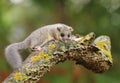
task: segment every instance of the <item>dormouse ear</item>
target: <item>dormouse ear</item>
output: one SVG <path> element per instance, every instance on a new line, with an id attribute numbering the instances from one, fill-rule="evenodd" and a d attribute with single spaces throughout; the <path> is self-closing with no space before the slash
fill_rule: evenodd
<path id="1" fill-rule="evenodd" d="M 70 26 L 70 31 L 74 31 L 75 30 L 71 27 Z"/>
<path id="2" fill-rule="evenodd" d="M 60 31 L 61 31 L 60 27 L 57 27 L 57 30 Z"/>

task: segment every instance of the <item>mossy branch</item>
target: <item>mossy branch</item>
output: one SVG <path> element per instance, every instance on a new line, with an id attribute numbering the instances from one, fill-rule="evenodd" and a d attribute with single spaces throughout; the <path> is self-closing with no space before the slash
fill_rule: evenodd
<path id="1" fill-rule="evenodd" d="M 52 67 L 57 64 L 66 60 L 72 60 L 76 62 L 76 64 L 81 65 L 82 65 L 88 69 L 94 71 L 92 72 L 101 73 L 107 71 L 111 67 L 113 63 L 112 62 L 112 58 L 110 50 L 110 40 L 108 36 L 101 36 L 95 39 L 95 34 L 93 33 L 91 33 L 83 37 L 78 38 L 74 38 L 68 42 L 66 43 L 60 42 L 56 43 L 53 41 L 49 42 L 43 47 L 42 51 L 38 52 L 34 52 L 25 60 L 23 64 L 20 68 L 16 70 L 12 73 L 5 79 L 3 83 L 30 83 L 37 82 L 43 75 L 49 71 L 50 71 L 51 67 Z"/>

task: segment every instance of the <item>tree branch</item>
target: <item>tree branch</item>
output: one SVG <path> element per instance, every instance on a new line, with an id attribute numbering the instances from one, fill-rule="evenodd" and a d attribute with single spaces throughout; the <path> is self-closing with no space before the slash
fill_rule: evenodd
<path id="1" fill-rule="evenodd" d="M 110 50 L 110 40 L 108 36 L 101 36 L 95 39 L 95 34 L 93 33 L 91 33 L 83 37 L 79 38 L 74 38 L 68 42 L 66 43 L 60 42 L 56 43 L 53 41 L 48 42 L 43 48 L 42 51 L 38 52 L 34 52 L 25 60 L 23 64 L 20 68 L 16 70 L 12 73 L 5 79 L 3 83 L 20 83 L 18 82 L 26 83 L 37 82 L 46 72 L 50 71 L 51 67 L 52 67 L 57 64 L 66 60 L 72 60 L 76 62 L 76 64 L 81 65 L 82 65 L 88 69 L 94 71 L 92 72 L 101 73 L 106 71 L 113 65 L 112 58 Z"/>

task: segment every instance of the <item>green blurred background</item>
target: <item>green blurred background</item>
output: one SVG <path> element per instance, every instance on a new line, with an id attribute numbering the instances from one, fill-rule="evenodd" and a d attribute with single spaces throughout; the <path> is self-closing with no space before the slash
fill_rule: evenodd
<path id="1" fill-rule="evenodd" d="M 97 36 L 102 35 L 106 35 L 110 36 L 112 43 L 112 52 L 114 63 L 113 67 L 108 71 L 102 74 L 96 74 L 88 70 L 81 66 L 76 65 L 71 61 L 67 61 L 63 63 L 61 63 L 52 68 L 51 71 L 44 76 L 39 83 L 120 83 L 120 53 L 120 4 L 120 0 L 0 0 L 0 82 L 8 76 L 12 71 L 12 70 L 6 61 L 4 55 L 4 48 L 11 43 L 21 41 L 27 37 L 31 32 L 41 26 L 51 24 L 58 23 L 64 23 L 73 27 L 74 29 L 73 35 L 74 34 L 80 34 L 84 35 L 89 33 L 90 32 L 95 32 Z"/>

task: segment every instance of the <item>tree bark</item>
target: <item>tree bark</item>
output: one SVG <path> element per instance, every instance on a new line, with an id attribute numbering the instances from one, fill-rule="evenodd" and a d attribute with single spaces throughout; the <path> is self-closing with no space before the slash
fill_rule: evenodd
<path id="1" fill-rule="evenodd" d="M 43 75 L 49 71 L 50 71 L 51 67 L 52 67 L 57 64 L 61 62 L 63 62 L 67 60 L 73 60 L 78 65 L 82 65 L 86 68 L 93 71 L 93 72 L 97 73 L 101 73 L 106 71 L 109 70 L 113 63 L 111 59 L 111 56 L 108 56 L 103 50 L 104 48 L 102 49 L 98 47 L 95 41 L 95 34 L 93 33 L 91 33 L 87 35 L 80 38 L 74 38 L 68 42 L 67 43 L 61 42 L 57 42 L 51 41 L 46 44 L 40 52 L 34 52 L 30 54 L 28 58 L 24 61 L 22 66 L 19 68 L 15 70 L 5 79 L 3 83 L 34 83 L 40 80 L 40 79 Z M 99 37 L 96 39 L 100 39 Z M 110 40 L 106 40 L 109 41 L 110 43 Z M 101 39 L 104 40 L 106 39 Z M 99 42 L 98 40 L 97 42 Z M 110 50 L 109 51 L 110 53 Z"/>

